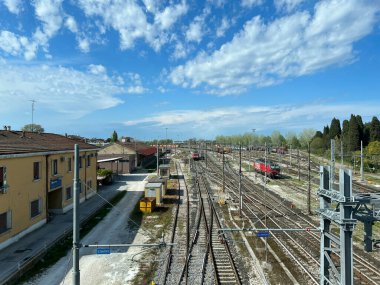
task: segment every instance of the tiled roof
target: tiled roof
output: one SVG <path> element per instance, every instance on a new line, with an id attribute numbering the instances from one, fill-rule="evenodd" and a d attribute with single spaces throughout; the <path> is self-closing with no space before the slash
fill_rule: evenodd
<path id="1" fill-rule="evenodd" d="M 71 139 L 64 136 L 50 133 L 38 133 L 15 131 L 4 130 L 0 130 L 0 155 L 11 154 L 31 153 L 38 152 L 64 151 L 69 150 L 74 150 L 74 145 L 78 144 L 80 150 L 85 149 L 97 149 L 97 147 L 86 143 L 81 141 Z"/>
<path id="2" fill-rule="evenodd" d="M 117 143 L 123 146 L 133 150 L 136 150 L 138 154 L 145 156 L 149 156 L 155 154 L 156 152 L 156 148 L 154 147 L 149 146 L 143 143 L 139 142 L 133 143 L 135 142 L 129 142 L 125 143 Z"/>

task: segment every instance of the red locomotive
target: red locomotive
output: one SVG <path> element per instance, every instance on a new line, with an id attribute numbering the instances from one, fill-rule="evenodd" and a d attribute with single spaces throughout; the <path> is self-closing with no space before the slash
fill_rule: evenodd
<path id="1" fill-rule="evenodd" d="M 255 161 L 253 166 L 254 166 L 255 171 L 262 173 L 262 174 L 267 173 L 267 175 L 268 175 L 273 178 L 279 176 L 281 170 L 279 165 L 267 160 L 265 168 L 265 160 L 263 159 L 259 159 Z"/>
<path id="2" fill-rule="evenodd" d="M 195 160 L 199 160 L 200 159 L 200 155 L 199 155 L 198 151 L 194 151 L 192 154 L 192 159 Z"/>

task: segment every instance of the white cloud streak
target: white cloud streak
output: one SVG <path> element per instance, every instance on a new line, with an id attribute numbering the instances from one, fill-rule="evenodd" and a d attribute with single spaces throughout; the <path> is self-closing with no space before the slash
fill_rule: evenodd
<path id="1" fill-rule="evenodd" d="M 283 130 L 301 130 L 305 128 L 320 128 L 324 125 L 330 123 L 332 117 L 346 119 L 348 114 L 353 113 L 360 114 L 364 117 L 379 114 L 378 106 L 380 102 L 368 102 L 340 104 L 329 104 L 311 103 L 307 105 L 288 105 L 266 106 L 238 106 L 227 108 L 217 108 L 209 110 L 178 110 L 159 113 L 155 115 L 139 119 L 127 121 L 123 123 L 128 126 L 141 126 L 158 127 L 169 126 L 178 129 L 186 129 L 191 134 L 197 135 L 197 131 L 203 131 L 211 135 L 216 135 L 221 133 L 242 132 L 248 130 L 247 126 L 257 126 L 257 131 L 267 131 L 279 128 L 279 121 Z"/>
<path id="2" fill-rule="evenodd" d="M 290 12 L 297 8 L 301 3 L 305 1 L 306 0 L 274 0 L 274 3 L 277 10 L 279 11 L 283 10 L 287 12 Z"/>
<path id="3" fill-rule="evenodd" d="M 260 87 L 276 84 L 290 77 L 297 77 L 313 73 L 324 68 L 334 65 L 349 64 L 355 59 L 353 44 L 370 33 L 377 22 L 380 9 L 380 3 L 369 0 L 324 0 L 317 3 L 313 15 L 305 11 L 282 17 L 267 23 L 260 17 L 256 16 L 247 22 L 239 33 L 230 41 L 211 54 L 201 52 L 193 59 L 173 69 L 169 76 L 174 84 L 193 88 L 205 86 L 209 93 L 226 93 L 226 90 L 238 90 L 237 93 L 246 91 L 251 85 Z"/>
<path id="4" fill-rule="evenodd" d="M 27 100 L 34 99 L 38 101 L 40 106 L 48 111 L 67 115 L 67 118 L 79 118 L 87 114 L 97 110 L 110 108 L 122 103 L 122 101 L 114 95 L 126 92 L 123 87 L 104 74 L 93 74 L 89 72 L 83 72 L 70 68 L 42 65 L 15 65 L 0 60 L 0 99 L 7 108 L 2 112 L 16 112 L 22 108 Z"/>
<path id="5" fill-rule="evenodd" d="M 20 10 L 21 10 L 22 2 L 21 0 L 2 0 L 3 4 L 7 7 L 10 12 L 15 14 L 19 14 Z"/>

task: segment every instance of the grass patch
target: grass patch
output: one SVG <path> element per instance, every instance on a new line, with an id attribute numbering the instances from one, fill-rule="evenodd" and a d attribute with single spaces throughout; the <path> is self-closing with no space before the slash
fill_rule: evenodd
<path id="1" fill-rule="evenodd" d="M 72 233 L 67 236 L 58 242 L 48 250 L 46 254 L 38 261 L 36 263 L 31 269 L 24 273 L 21 277 L 16 280 L 13 284 L 21 284 L 27 281 L 41 273 L 46 269 L 55 264 L 58 260 L 66 255 L 72 248 Z M 88 220 L 83 224 L 80 230 L 80 238 L 82 238 L 92 230 L 112 209 L 109 204 L 105 204 Z M 115 205 L 124 197 L 127 192 L 125 191 L 121 191 L 112 199 L 110 201 L 111 204 Z"/>

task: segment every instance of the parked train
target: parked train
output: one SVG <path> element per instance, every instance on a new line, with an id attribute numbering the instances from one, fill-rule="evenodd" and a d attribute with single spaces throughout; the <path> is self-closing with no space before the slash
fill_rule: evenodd
<path id="1" fill-rule="evenodd" d="M 253 168 L 254 166 L 255 171 L 259 172 L 263 174 L 267 173 L 268 176 L 273 177 L 271 178 L 278 177 L 280 174 L 281 170 L 279 165 L 268 160 L 267 159 L 266 166 L 265 168 L 265 160 L 263 159 L 257 159 L 254 163 Z"/>
<path id="2" fill-rule="evenodd" d="M 201 159 L 201 157 L 198 151 L 193 151 L 192 154 L 192 158 L 193 160 L 197 160 Z"/>
<path id="3" fill-rule="evenodd" d="M 223 153 L 225 154 L 230 153 L 232 152 L 232 148 L 231 147 L 221 146 L 216 146 L 215 149 L 216 152 L 221 154 Z"/>

